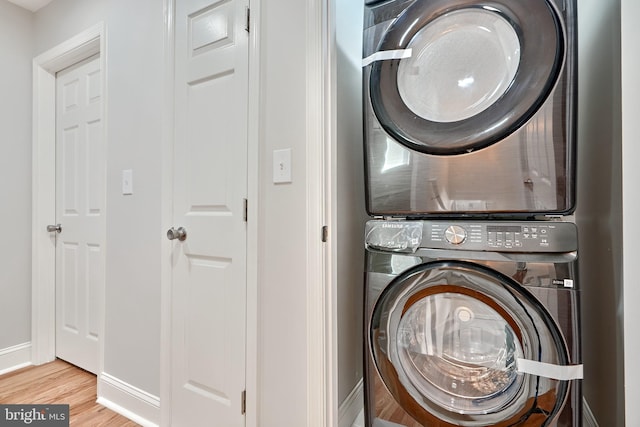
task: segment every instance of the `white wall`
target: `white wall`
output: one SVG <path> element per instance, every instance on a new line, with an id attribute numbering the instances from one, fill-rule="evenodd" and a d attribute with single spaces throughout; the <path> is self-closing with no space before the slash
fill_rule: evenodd
<path id="1" fill-rule="evenodd" d="M 107 0 L 89 0 L 85 1 L 69 0 L 55 0 L 48 6 L 40 10 L 34 14 L 34 22 L 35 26 L 34 39 L 35 46 L 34 51 L 34 57 L 72 37 L 84 30 L 91 27 L 97 23 L 105 20 L 106 14 Z"/>
<path id="2" fill-rule="evenodd" d="M 0 0 L 0 55 L 2 62 L 0 69 L 0 148 L 2 152 L 0 159 L 1 182 L 0 191 L 0 223 L 3 227 L 3 243 L 0 247 L 0 326 L 0 353 L 5 349 L 30 342 L 31 330 L 31 215 L 31 85 L 32 35 L 33 21 L 30 13 L 4 0 Z M 4 368 L 0 359 L 0 371 Z"/>
<path id="3" fill-rule="evenodd" d="M 600 426 L 624 426 L 624 403 L 622 317 L 622 193 L 620 116 L 620 0 L 578 0 L 579 63 L 578 152 L 578 191 L 576 221 L 579 227 L 579 240 L 580 284 L 582 288 L 583 361 L 585 366 L 584 395 Z"/>
<path id="4" fill-rule="evenodd" d="M 640 85 L 640 57 L 638 50 L 640 43 L 640 3 L 636 0 L 622 0 L 621 10 L 622 44 L 622 144 L 623 197 L 624 239 L 623 245 L 624 319 L 624 358 L 625 398 L 626 402 L 625 417 L 627 426 L 640 426 L 640 368 L 638 362 L 638 354 L 640 354 L 640 336 L 638 329 L 640 322 L 640 290 L 637 267 L 640 257 L 640 199 L 638 189 L 640 181 L 640 169 L 637 164 L 640 157 Z"/>
<path id="5" fill-rule="evenodd" d="M 58 0 L 36 14 L 37 54 L 103 19 L 107 27 L 107 137 L 108 141 L 107 206 L 108 210 L 106 340 L 105 371 L 119 379 L 150 393 L 159 394 L 160 318 L 160 246 L 164 242 L 160 222 L 161 142 L 163 17 L 161 1 L 118 1 Z M 307 243 L 306 118 L 306 4 L 295 0 L 262 3 L 261 35 L 260 154 L 258 264 L 258 378 L 257 403 L 259 426 L 297 427 L 307 423 L 307 292 L 306 283 Z M 272 184 L 272 150 L 292 148 L 292 184 Z M 120 194 L 120 171 L 126 168 L 133 168 L 135 195 L 127 198 Z"/>
<path id="6" fill-rule="evenodd" d="M 258 317 L 258 417 L 260 426 L 298 427 L 306 425 L 307 401 L 307 310 L 306 265 L 307 261 L 306 220 L 307 216 L 306 143 L 306 2 L 296 0 L 270 1 L 261 1 L 261 101 L 259 214 Z M 272 183 L 272 150 L 292 148 L 292 184 L 277 184 Z"/>
<path id="7" fill-rule="evenodd" d="M 163 2 L 155 0 L 57 0 L 35 14 L 35 56 L 102 21 L 106 24 L 107 90 L 106 94 L 107 174 L 106 310 L 104 370 L 113 377 L 156 396 L 160 395 L 160 304 L 161 244 L 165 242 L 160 216 L 161 206 L 162 159 L 161 153 L 164 83 L 164 25 Z M 123 169 L 133 169 L 134 196 L 121 195 L 121 173 Z"/>
<path id="8" fill-rule="evenodd" d="M 334 191 L 337 197 L 336 224 L 336 257 L 338 353 L 338 402 L 342 403 L 348 396 L 363 376 L 363 314 L 364 224 L 367 218 L 365 207 L 364 184 L 362 108 L 362 26 L 364 1 L 338 0 L 335 4 L 336 33 L 337 117 L 336 129 L 337 135 L 335 164 L 336 172 Z"/>

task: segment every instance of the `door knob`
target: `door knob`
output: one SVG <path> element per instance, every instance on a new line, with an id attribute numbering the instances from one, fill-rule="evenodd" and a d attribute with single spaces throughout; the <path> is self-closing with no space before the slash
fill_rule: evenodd
<path id="1" fill-rule="evenodd" d="M 61 225 L 59 224 L 55 224 L 57 225 L 47 225 L 47 227 L 46 228 L 48 232 L 54 232 L 61 233 L 62 229 Z"/>
<path id="2" fill-rule="evenodd" d="M 173 240 L 178 239 L 176 240 L 182 241 L 186 240 L 187 236 L 187 233 L 185 228 L 184 227 L 180 227 L 176 229 L 173 227 L 167 231 L 167 237 L 169 240 Z"/>

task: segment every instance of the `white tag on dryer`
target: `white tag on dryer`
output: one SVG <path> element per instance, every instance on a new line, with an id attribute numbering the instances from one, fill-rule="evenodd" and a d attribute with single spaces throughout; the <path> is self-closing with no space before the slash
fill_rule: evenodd
<path id="1" fill-rule="evenodd" d="M 395 50 L 379 51 L 363 59 L 362 66 L 365 67 L 370 64 L 374 62 L 383 60 L 404 59 L 412 57 L 412 49 L 410 48 L 408 49 L 401 49 Z"/>
<path id="2" fill-rule="evenodd" d="M 548 378 L 565 381 L 583 378 L 583 365 L 556 365 L 542 362 L 519 358 L 517 361 L 517 372 Z"/>

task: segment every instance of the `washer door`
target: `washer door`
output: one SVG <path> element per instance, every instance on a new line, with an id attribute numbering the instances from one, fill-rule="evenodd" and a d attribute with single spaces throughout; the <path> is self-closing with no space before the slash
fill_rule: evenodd
<path id="1" fill-rule="evenodd" d="M 568 394 L 568 381 L 555 380 L 523 373 L 519 368 L 519 360 L 523 359 L 565 366 L 568 362 L 567 350 L 558 328 L 548 313 L 532 295 L 510 278 L 481 265 L 459 261 L 438 261 L 420 265 L 398 276 L 386 289 L 375 304 L 370 325 L 370 340 L 373 359 L 385 386 L 404 410 L 423 425 L 454 426 L 512 426 L 525 421 L 544 426 L 560 412 Z"/>
<path id="2" fill-rule="evenodd" d="M 546 0 L 515 1 L 511 0 L 417 0 L 393 22 L 381 41 L 377 51 L 412 49 L 410 58 L 377 61 L 372 64 L 369 90 L 373 109 L 382 127 L 399 142 L 414 150 L 431 154 L 458 154 L 479 149 L 500 141 L 524 124 L 538 109 L 550 93 L 560 73 L 565 56 L 565 42 L 561 21 L 552 5 Z"/>

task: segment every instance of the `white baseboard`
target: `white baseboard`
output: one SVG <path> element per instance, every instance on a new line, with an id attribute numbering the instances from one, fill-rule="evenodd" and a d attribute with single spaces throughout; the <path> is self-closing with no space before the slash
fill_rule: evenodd
<path id="1" fill-rule="evenodd" d="M 599 427 L 599 425 L 586 400 L 586 399 L 583 398 L 583 423 L 584 427 Z"/>
<path id="2" fill-rule="evenodd" d="M 158 427 L 160 423 L 160 398 L 137 388 L 114 377 L 106 373 L 101 373 L 98 379 L 98 396 L 97 403 L 102 405 L 139 424 L 144 427 Z"/>
<path id="3" fill-rule="evenodd" d="M 339 406 L 339 427 L 352 427 L 363 408 L 364 401 L 363 396 L 363 381 L 361 379 L 351 392 Z"/>
<path id="4" fill-rule="evenodd" d="M 0 349 L 0 375 L 31 365 L 31 342 L 21 344 L 3 349 Z"/>

